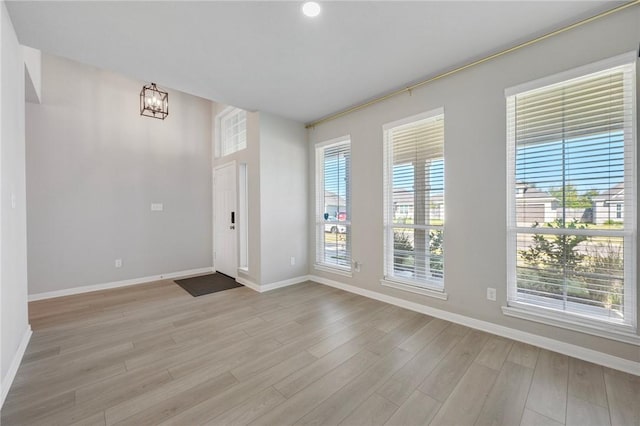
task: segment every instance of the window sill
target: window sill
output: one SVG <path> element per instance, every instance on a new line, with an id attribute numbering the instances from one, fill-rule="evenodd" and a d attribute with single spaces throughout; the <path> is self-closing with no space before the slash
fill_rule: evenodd
<path id="1" fill-rule="evenodd" d="M 352 277 L 352 272 L 349 270 L 336 267 L 329 266 L 321 264 L 315 264 L 314 267 L 317 270 L 331 273 L 347 277 Z"/>
<path id="2" fill-rule="evenodd" d="M 423 295 L 430 297 L 436 298 L 442 300 L 447 300 L 449 295 L 443 291 L 445 290 L 437 290 L 433 289 L 423 288 L 400 282 L 391 280 L 385 278 L 380 280 L 381 284 L 384 286 L 401 290 Z"/>
<path id="3" fill-rule="evenodd" d="M 640 346 L 640 336 L 634 333 L 632 328 L 628 326 L 618 326 L 613 324 L 609 325 L 604 323 L 596 324 L 588 320 L 584 320 L 579 317 L 568 314 L 564 314 L 543 308 L 537 308 L 524 305 L 515 302 L 511 302 L 511 306 L 503 306 L 502 311 L 504 315 L 566 329 L 639 346 Z"/>

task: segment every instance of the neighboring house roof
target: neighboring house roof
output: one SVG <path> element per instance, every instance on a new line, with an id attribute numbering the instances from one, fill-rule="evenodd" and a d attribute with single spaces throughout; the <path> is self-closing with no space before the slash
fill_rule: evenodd
<path id="1" fill-rule="evenodd" d="M 598 201 L 613 202 L 620 201 L 620 202 L 624 201 L 624 182 L 621 182 L 608 189 L 603 191 L 597 196 L 593 197 L 593 201 Z"/>
<path id="2" fill-rule="evenodd" d="M 553 196 L 548 192 L 535 187 L 530 186 L 525 183 L 517 182 L 516 184 L 516 188 L 523 191 L 518 191 L 516 195 L 517 199 L 521 199 L 526 202 L 529 201 L 557 201 L 557 198 Z"/>

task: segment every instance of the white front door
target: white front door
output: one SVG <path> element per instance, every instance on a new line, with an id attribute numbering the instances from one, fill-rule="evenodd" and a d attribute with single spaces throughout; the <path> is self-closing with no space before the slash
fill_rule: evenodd
<path id="1" fill-rule="evenodd" d="M 236 176 L 236 170 L 235 163 L 230 163 L 215 169 L 214 174 L 214 267 L 216 271 L 235 278 L 237 269 L 237 242 L 236 229 L 237 225 Z"/>

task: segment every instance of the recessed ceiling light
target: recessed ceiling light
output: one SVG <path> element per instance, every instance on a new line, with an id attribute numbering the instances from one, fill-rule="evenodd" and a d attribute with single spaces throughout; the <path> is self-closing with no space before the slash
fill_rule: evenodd
<path id="1" fill-rule="evenodd" d="M 315 17 L 319 15 L 321 10 L 321 9 L 320 5 L 316 2 L 310 1 L 303 3 L 302 10 L 303 12 L 306 16 L 311 17 Z"/>

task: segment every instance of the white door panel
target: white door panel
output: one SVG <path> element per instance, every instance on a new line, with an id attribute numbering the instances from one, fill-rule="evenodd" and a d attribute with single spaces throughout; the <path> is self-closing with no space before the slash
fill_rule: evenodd
<path id="1" fill-rule="evenodd" d="M 214 176 L 214 266 L 216 271 L 235 278 L 237 269 L 237 241 L 236 230 L 237 224 L 236 201 L 236 170 L 235 163 L 231 163 L 215 169 Z"/>

